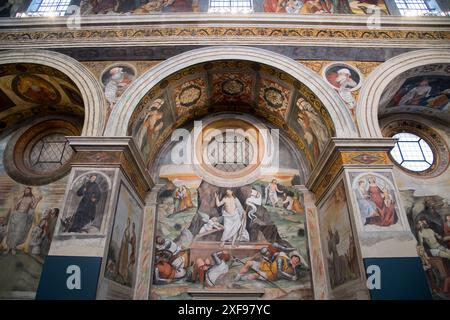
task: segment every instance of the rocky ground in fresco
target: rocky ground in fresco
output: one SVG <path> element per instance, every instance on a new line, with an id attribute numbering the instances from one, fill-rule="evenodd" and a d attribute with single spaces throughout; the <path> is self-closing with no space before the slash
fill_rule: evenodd
<path id="1" fill-rule="evenodd" d="M 261 280 L 253 281 L 241 281 L 235 282 L 234 279 L 242 265 L 240 262 L 234 262 L 230 267 L 230 271 L 222 281 L 215 288 L 232 289 L 264 289 L 265 293 L 263 299 L 312 299 L 311 283 L 309 270 L 305 269 L 300 279 L 296 281 L 279 280 L 272 284 Z M 197 207 L 193 207 L 178 213 L 173 213 L 174 204 L 172 198 L 171 197 L 161 198 L 158 207 L 158 233 L 169 239 L 177 241 L 181 247 L 188 248 L 192 240 L 192 234 L 188 230 L 191 223 L 195 217 L 198 211 Z M 309 265 L 309 261 L 306 249 L 305 218 L 305 214 L 297 214 L 280 207 L 264 206 L 264 210 L 267 215 L 266 219 L 276 226 L 280 239 L 298 249 Z M 193 298 L 188 294 L 189 289 L 202 289 L 201 285 L 197 283 L 193 283 L 184 279 L 167 285 L 153 285 L 152 295 L 152 299 L 189 299 Z M 193 199 L 197 200 L 196 190 L 192 190 Z M 190 266 L 187 271 L 188 276 L 192 271 Z M 243 263 L 248 259 L 242 259 Z M 205 208 L 205 204 L 201 207 Z"/>
<path id="2" fill-rule="evenodd" d="M 18 250 L 14 256 L 10 253 L 4 255 L 0 253 L 0 295 L 3 296 L 7 292 L 19 291 L 24 292 L 32 292 L 37 290 L 42 268 L 42 258 L 32 256 Z"/>

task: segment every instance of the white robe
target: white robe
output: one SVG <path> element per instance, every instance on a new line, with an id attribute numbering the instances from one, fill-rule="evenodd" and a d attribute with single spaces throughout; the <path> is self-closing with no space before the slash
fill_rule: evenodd
<path id="1" fill-rule="evenodd" d="M 222 211 L 222 215 L 224 219 L 224 229 L 221 241 L 232 241 L 233 239 L 238 233 L 240 231 L 243 220 L 244 209 L 238 199 L 234 197 L 236 208 L 236 213 L 228 213 L 223 207 Z M 236 240 L 245 241 L 249 241 L 249 235 L 247 230 L 245 226 L 243 226 L 242 232 L 239 238 L 236 238 Z"/>

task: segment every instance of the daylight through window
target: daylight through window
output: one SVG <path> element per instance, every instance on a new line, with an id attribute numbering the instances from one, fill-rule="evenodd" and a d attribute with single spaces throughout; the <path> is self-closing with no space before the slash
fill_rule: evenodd
<path id="1" fill-rule="evenodd" d="M 28 16 L 64 16 L 72 0 L 33 0 L 25 13 L 21 15 Z"/>
<path id="2" fill-rule="evenodd" d="M 399 10 L 401 15 L 410 16 L 417 16 L 426 15 L 435 12 L 436 10 L 435 8 L 431 8 L 428 4 L 426 0 L 395 0 L 396 5 Z"/>
<path id="3" fill-rule="evenodd" d="M 415 134 L 407 133 L 398 133 L 393 136 L 393 138 L 399 139 L 395 146 L 391 151 L 391 155 L 396 162 L 406 169 L 417 172 L 425 171 L 433 165 L 434 159 L 433 153 L 428 143 L 423 139 Z"/>
<path id="4" fill-rule="evenodd" d="M 222 13 L 220 12 L 235 13 L 246 13 L 253 12 L 253 5 L 252 0 L 209 0 L 209 7 L 208 12 L 215 12 Z"/>

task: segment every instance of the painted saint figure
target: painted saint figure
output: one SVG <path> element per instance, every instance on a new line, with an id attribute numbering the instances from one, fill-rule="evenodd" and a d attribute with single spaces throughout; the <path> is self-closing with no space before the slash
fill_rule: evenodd
<path id="1" fill-rule="evenodd" d="M 224 246 L 225 242 L 230 241 L 233 247 L 235 244 L 236 240 L 241 241 L 249 241 L 249 235 L 245 223 L 245 217 L 244 210 L 239 200 L 234 196 L 233 191 L 228 189 L 224 197 L 220 201 L 218 194 L 215 194 L 216 204 L 217 208 L 222 207 L 222 216 L 224 220 L 223 224 L 224 228 L 221 241 L 222 241 L 221 246 Z"/>
<path id="2" fill-rule="evenodd" d="M 109 112 L 111 111 L 115 104 L 118 98 L 128 86 L 132 82 L 132 77 L 128 73 L 123 71 L 123 68 L 119 67 L 114 67 L 109 71 L 110 75 L 109 79 L 105 86 L 105 95 L 106 99 L 109 103 Z"/>
<path id="3" fill-rule="evenodd" d="M 177 205 L 175 213 L 176 212 L 180 212 L 192 207 L 193 207 L 192 196 L 190 190 L 184 185 L 176 189 L 175 193 L 175 197 L 177 201 Z"/>
<path id="4" fill-rule="evenodd" d="M 48 231 L 47 232 L 48 226 L 48 220 L 50 216 L 52 209 L 48 209 L 43 212 L 42 217 L 37 225 L 33 228 L 31 236 L 31 241 L 29 247 L 29 252 L 34 255 L 40 255 L 41 253 L 41 248 L 45 237 Z"/>
<path id="5" fill-rule="evenodd" d="M 308 145 L 310 151 L 314 158 L 314 159 L 318 159 L 320 152 L 324 149 L 326 141 L 327 141 L 328 133 L 327 127 L 325 125 L 322 121 L 320 117 L 311 105 L 303 98 L 298 99 L 296 104 L 298 109 L 298 116 L 297 121 L 301 126 L 304 133 L 304 137 Z"/>
<path id="6" fill-rule="evenodd" d="M 123 282 L 126 283 L 128 282 L 128 264 L 129 258 L 128 251 L 129 253 L 130 235 L 130 218 L 127 218 L 127 225 L 123 233 L 121 244 L 119 252 L 118 263 L 118 274 L 122 279 Z"/>
<path id="7" fill-rule="evenodd" d="M 283 207 L 287 210 L 292 211 L 294 202 L 294 200 L 292 196 L 286 193 L 284 193 L 283 196 L 283 203 L 282 201 Z"/>
<path id="8" fill-rule="evenodd" d="M 381 226 L 389 226 L 395 224 L 397 221 L 397 216 L 395 210 L 395 204 L 390 193 L 385 186 L 383 190 L 377 185 L 375 177 L 372 176 L 368 178 L 369 185 L 368 190 L 368 194 L 372 202 L 376 205 L 379 216 L 379 219 L 375 220 L 375 224 Z"/>
<path id="9" fill-rule="evenodd" d="M 248 213 L 247 214 L 250 220 L 253 221 L 256 217 L 256 213 L 258 209 L 258 207 L 262 205 L 262 197 L 260 192 L 254 189 L 252 189 L 251 194 L 249 198 L 247 198 L 245 202 L 248 207 L 247 208 Z"/>
<path id="10" fill-rule="evenodd" d="M 132 270 L 132 269 L 136 263 L 136 240 L 137 242 L 136 233 L 136 227 L 134 221 L 132 224 L 132 230 L 131 234 L 130 241 L 131 250 L 129 260 L 129 265 L 128 267 L 131 272 Z"/>
<path id="11" fill-rule="evenodd" d="M 278 197 L 278 193 L 283 193 L 282 191 L 278 189 L 278 183 L 276 179 L 273 179 L 271 183 L 268 185 L 267 186 L 265 190 L 266 194 L 265 204 L 266 202 L 267 204 L 267 199 L 269 199 L 272 206 L 275 207 L 277 204 L 279 200 Z"/>
<path id="12" fill-rule="evenodd" d="M 420 246 L 424 246 L 425 243 L 428 246 L 432 256 L 445 258 L 450 260 L 450 249 L 446 248 L 440 244 L 439 240 L 443 240 L 443 238 L 432 229 L 430 228 L 426 219 L 418 221 L 417 225 L 418 233 L 418 241 Z"/>
<path id="13" fill-rule="evenodd" d="M 362 215 L 363 221 L 364 222 L 366 222 L 366 219 L 377 215 L 377 208 L 375 204 L 371 201 L 370 202 L 370 197 L 366 190 L 365 185 L 366 187 L 366 181 L 363 179 L 358 182 L 358 188 L 354 191 L 356 191 L 356 198 L 359 206 L 361 217 Z"/>
<path id="14" fill-rule="evenodd" d="M 413 88 L 409 91 L 400 99 L 399 104 L 400 105 L 420 105 L 421 100 L 424 98 L 428 98 L 430 95 L 432 88 L 429 84 L 428 80 L 427 79 L 423 79 L 419 84 L 419 85 Z"/>
<path id="15" fill-rule="evenodd" d="M 144 144 L 146 144 L 148 149 L 150 148 L 149 144 L 156 138 L 162 128 L 164 124 L 162 120 L 164 115 L 161 109 L 164 104 L 164 100 L 160 99 L 156 99 L 150 106 L 146 108 L 146 112 L 142 121 L 142 125 L 137 134 L 137 142 L 139 147 L 144 151 Z"/>
<path id="16" fill-rule="evenodd" d="M 374 225 L 386 227 L 393 225 L 398 222 L 398 216 L 397 216 L 395 199 L 386 185 L 381 187 L 377 184 L 377 180 L 375 176 L 368 176 L 367 183 L 365 179 L 358 180 L 358 187 L 354 190 L 355 192 L 361 217 L 365 225 Z"/>
<path id="17" fill-rule="evenodd" d="M 21 244 L 23 244 L 26 240 L 32 224 L 36 207 L 42 198 L 42 196 L 36 197 L 34 196 L 31 187 L 26 187 L 21 198 L 18 201 L 15 206 L 9 219 L 9 221 L 6 239 L 7 249 L 3 254 L 7 254 L 10 250 L 14 254 L 16 254 L 16 247 Z"/>
<path id="18" fill-rule="evenodd" d="M 337 75 L 336 81 L 339 85 L 339 89 L 338 90 L 339 94 L 344 101 L 352 112 L 353 113 L 354 113 L 355 101 L 350 89 L 356 87 L 357 83 L 352 79 L 350 70 L 346 68 L 341 69 L 337 71 L 338 77 Z"/>
<path id="19" fill-rule="evenodd" d="M 73 222 L 68 232 L 80 232 L 84 231 L 86 226 L 94 221 L 96 214 L 96 207 L 99 202 L 101 197 L 101 193 L 100 188 L 96 181 L 97 179 L 97 175 L 90 175 L 89 179 L 83 183 L 83 184 L 77 191 L 77 196 L 82 197 L 79 204 L 77 209 L 74 215 Z"/>

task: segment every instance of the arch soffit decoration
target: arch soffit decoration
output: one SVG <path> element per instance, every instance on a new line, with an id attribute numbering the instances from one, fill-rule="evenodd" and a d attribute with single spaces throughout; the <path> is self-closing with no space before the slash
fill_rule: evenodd
<path id="1" fill-rule="evenodd" d="M 261 63 L 277 69 L 288 74 L 305 85 L 316 94 L 327 110 L 332 120 L 337 137 L 357 137 L 357 130 L 349 111 L 336 92 L 330 89 L 328 84 L 317 74 L 305 66 L 285 56 L 259 48 L 231 46 L 223 47 L 219 47 L 196 49 L 173 57 L 159 64 L 140 77 L 131 84 L 118 101 L 106 125 L 105 136 L 125 136 L 133 113 L 146 93 L 162 80 L 183 69 L 201 63 L 220 60 L 241 60 Z"/>
<path id="2" fill-rule="evenodd" d="M 65 74 L 72 80 L 79 90 L 82 96 L 85 112 L 84 123 L 82 133 L 83 136 L 102 136 L 106 114 L 106 103 L 101 86 L 95 77 L 84 65 L 72 58 L 63 54 L 55 52 L 43 50 L 15 50 L 13 51 L 5 51 L 0 53 L 0 65 L 6 64 L 23 63 L 43 65 L 53 68 Z"/>
<path id="3" fill-rule="evenodd" d="M 432 64 L 448 64 L 450 60 L 450 50 L 440 49 L 427 49 L 414 51 L 402 54 L 388 60 L 376 68 L 365 81 L 361 89 L 358 103 L 356 109 L 356 117 L 360 132 L 362 138 L 379 138 L 383 137 L 378 119 L 378 111 L 382 95 L 385 90 L 391 83 L 395 79 L 403 73 L 409 70 L 420 66 Z"/>

